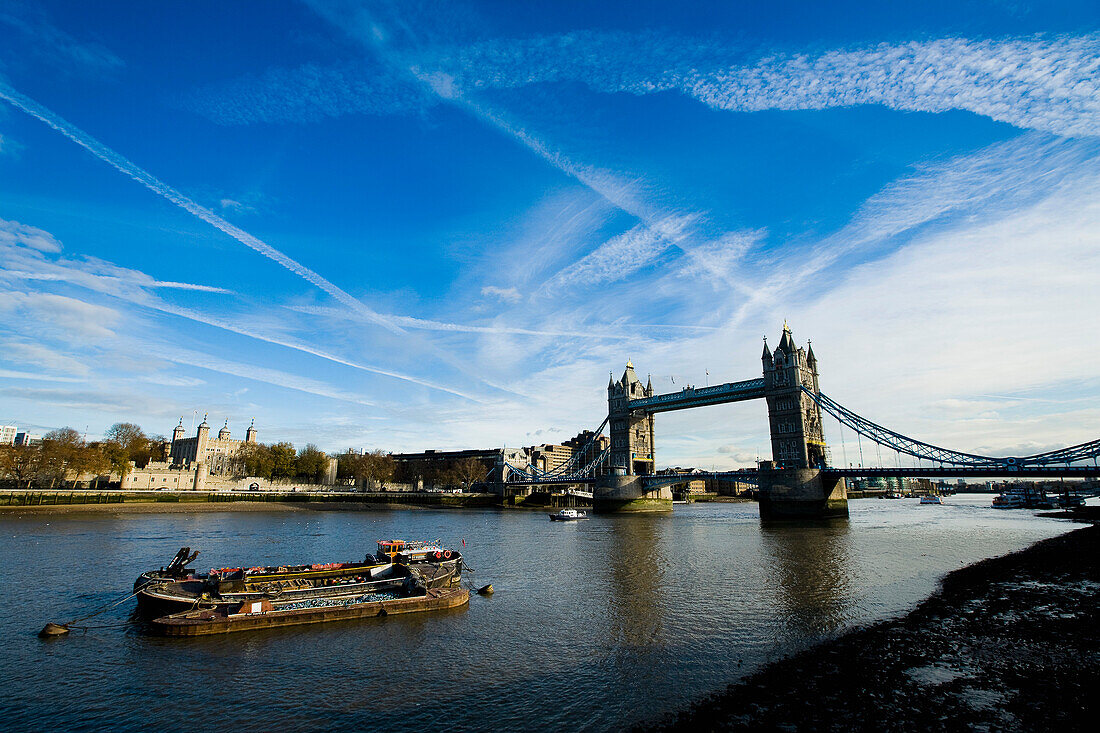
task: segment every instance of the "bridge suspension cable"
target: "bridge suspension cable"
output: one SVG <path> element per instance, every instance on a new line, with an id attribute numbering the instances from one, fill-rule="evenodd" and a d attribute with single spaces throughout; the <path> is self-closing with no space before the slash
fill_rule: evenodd
<path id="1" fill-rule="evenodd" d="M 1021 457 L 993 457 L 967 453 L 940 447 L 907 437 L 864 418 L 841 405 L 822 393 L 816 393 L 804 387 L 803 391 L 807 394 L 824 410 L 840 422 L 855 431 L 857 436 L 864 436 L 878 444 L 916 458 L 944 464 L 977 468 L 1016 468 L 1046 466 L 1061 464 L 1069 465 L 1075 462 L 1097 458 L 1100 454 L 1100 439 L 1057 450 Z"/>
<path id="2" fill-rule="evenodd" d="M 609 448 L 605 449 L 597 456 L 587 463 L 580 465 L 585 456 L 589 455 L 595 442 L 601 435 L 609 420 L 608 415 L 592 433 L 587 442 L 579 450 L 575 450 L 571 457 L 561 465 L 547 471 L 542 470 L 528 463 L 524 468 L 519 468 L 509 463 L 504 464 L 513 472 L 522 475 L 524 482 L 553 481 L 560 482 L 575 478 L 587 478 L 592 477 L 599 466 L 606 462 L 610 452 Z M 509 479 L 509 483 L 514 483 L 515 479 Z"/>

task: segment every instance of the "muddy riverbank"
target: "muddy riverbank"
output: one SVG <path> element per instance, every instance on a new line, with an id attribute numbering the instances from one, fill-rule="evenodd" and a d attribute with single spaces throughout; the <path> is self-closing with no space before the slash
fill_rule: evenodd
<path id="1" fill-rule="evenodd" d="M 1095 690 L 1100 689 L 1100 526 L 1093 525 L 1034 545 L 1022 551 L 978 563 L 946 575 L 939 591 L 905 616 L 851 632 L 782 661 L 770 664 L 718 695 L 699 702 L 677 715 L 642 727 L 669 730 L 793 729 L 816 730 L 1095 730 L 1098 708 Z"/>

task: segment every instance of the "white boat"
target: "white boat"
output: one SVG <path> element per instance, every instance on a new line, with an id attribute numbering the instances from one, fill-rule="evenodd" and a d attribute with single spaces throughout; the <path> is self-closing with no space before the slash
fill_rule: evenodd
<path id="1" fill-rule="evenodd" d="M 1053 508 L 1053 503 L 1042 488 L 1034 487 L 1018 487 L 1006 487 L 1001 494 L 993 499 L 992 506 L 999 509 L 1016 509 L 1020 508 L 1037 509 L 1046 509 Z"/>
<path id="2" fill-rule="evenodd" d="M 935 495 L 926 495 L 920 497 L 919 503 L 922 505 L 940 505 L 943 503 L 940 497 Z"/>
<path id="3" fill-rule="evenodd" d="M 998 496 L 993 499 L 992 504 L 993 508 L 1004 509 L 1026 508 L 1026 500 L 1022 495 L 1014 493 L 1006 493 Z"/>
<path id="4" fill-rule="evenodd" d="M 586 513 L 573 508 L 565 508 L 554 514 L 550 514 L 548 515 L 551 521 L 570 521 L 582 519 L 586 519 L 587 517 Z"/>

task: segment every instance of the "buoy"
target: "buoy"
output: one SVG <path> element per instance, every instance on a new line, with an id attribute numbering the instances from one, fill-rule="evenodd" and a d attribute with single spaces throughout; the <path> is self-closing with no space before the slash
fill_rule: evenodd
<path id="1" fill-rule="evenodd" d="M 66 626 L 48 622 L 39 633 L 38 636 L 42 638 L 46 638 L 66 635 L 70 633 L 70 629 Z"/>
<path id="2" fill-rule="evenodd" d="M 494 594 L 494 589 L 491 583 L 478 589 L 477 592 L 479 595 L 488 596 Z"/>

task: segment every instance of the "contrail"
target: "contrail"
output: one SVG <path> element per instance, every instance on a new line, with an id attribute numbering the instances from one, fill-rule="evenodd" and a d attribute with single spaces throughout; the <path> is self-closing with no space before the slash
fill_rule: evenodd
<path id="1" fill-rule="evenodd" d="M 322 276 L 257 238 L 225 220 L 153 176 L 135 164 L 41 105 L 0 82 L 0 97 L 14 106 L 51 127 L 95 156 L 169 201 L 273 261 L 317 287 L 371 321 L 395 333 L 406 333 L 402 328 L 389 319 L 376 312 Z"/>

